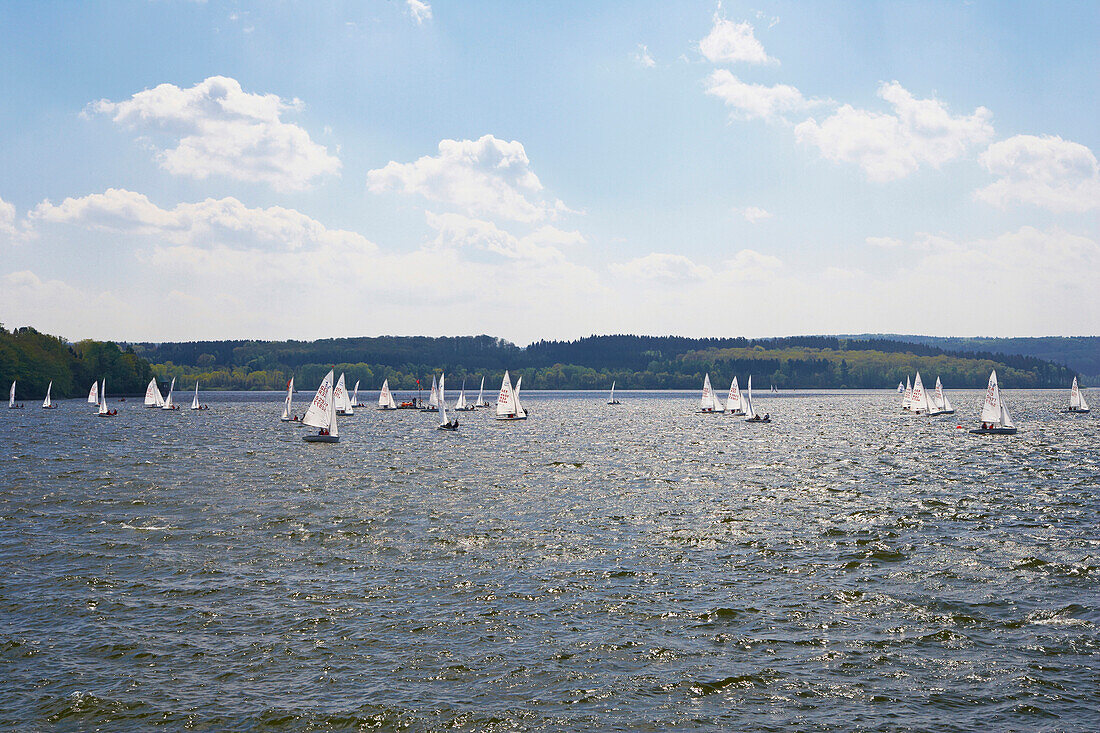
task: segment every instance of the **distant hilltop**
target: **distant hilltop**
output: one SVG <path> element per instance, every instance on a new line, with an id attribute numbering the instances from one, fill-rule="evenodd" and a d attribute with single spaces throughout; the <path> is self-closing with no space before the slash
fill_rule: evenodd
<path id="1" fill-rule="evenodd" d="M 455 337 L 389 336 L 295 341 L 211 341 L 130 344 L 134 352 L 151 363 L 155 375 L 163 381 L 175 376 L 180 384 L 200 380 L 206 389 L 282 389 L 292 375 L 304 386 L 317 383 L 332 366 L 367 388 L 377 388 L 385 378 L 393 389 L 417 389 L 417 382 L 445 369 L 450 385 L 485 377 L 495 387 L 505 369 L 523 376 L 525 387 L 536 389 L 606 389 L 614 380 L 621 389 L 698 389 L 706 372 L 715 384 L 728 384 L 733 376 L 753 377 L 757 388 L 801 389 L 824 388 L 892 388 L 919 369 L 929 382 L 939 375 L 948 388 L 984 388 L 991 368 L 998 370 L 1004 388 L 1067 387 L 1077 372 L 1066 364 L 1028 354 L 1009 353 L 994 347 L 952 349 L 916 340 L 930 337 L 806 336 L 761 339 L 618 335 L 595 336 L 569 341 L 538 341 L 523 348 L 490 335 Z"/>

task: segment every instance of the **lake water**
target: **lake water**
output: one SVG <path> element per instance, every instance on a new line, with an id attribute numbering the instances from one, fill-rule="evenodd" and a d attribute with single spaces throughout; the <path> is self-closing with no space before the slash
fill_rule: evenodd
<path id="1" fill-rule="evenodd" d="M 770 426 L 696 413 L 698 396 L 620 393 L 624 405 L 608 407 L 605 393 L 524 393 L 532 414 L 527 422 L 497 423 L 489 410 L 461 414 L 458 433 L 435 431 L 435 414 L 367 409 L 341 421 L 339 445 L 305 444 L 300 426 L 280 423 L 281 394 L 204 394 L 210 412 L 145 410 L 129 399 L 115 419 L 97 419 L 84 401 L 63 401 L 59 410 L 0 411 L 0 727 L 15 730 L 438 730 L 1030 730 L 1097 730 L 1100 711 L 1100 418 L 1060 414 L 1069 391 L 1004 391 L 1020 432 L 1015 437 L 971 436 L 984 391 L 950 391 L 958 415 L 933 418 L 904 415 L 894 392 L 758 395 L 757 406 L 776 420 Z"/>

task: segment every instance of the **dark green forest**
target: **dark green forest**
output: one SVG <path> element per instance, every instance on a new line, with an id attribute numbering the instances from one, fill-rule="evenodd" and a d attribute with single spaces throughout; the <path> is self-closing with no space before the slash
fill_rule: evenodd
<path id="1" fill-rule="evenodd" d="M 109 392 L 116 395 L 142 393 L 152 374 L 151 365 L 128 348 L 124 350 L 114 343 L 86 340 L 71 344 L 58 337 L 40 333 L 32 327 L 24 327 L 9 331 L 0 324 L 0 382 L 6 390 L 13 380 L 17 381 L 17 397 L 21 400 L 43 399 L 48 383 L 53 382 L 52 397 L 65 398 L 86 395 L 93 381 L 106 378 Z"/>
<path id="2" fill-rule="evenodd" d="M 657 337 L 624 335 L 594 336 L 571 341 L 538 341 L 524 348 L 500 339 L 482 335 L 473 337 L 371 337 L 301 341 L 213 341 L 133 345 L 134 352 L 151 362 L 158 379 L 190 383 L 198 379 L 206 389 L 282 389 L 291 375 L 307 390 L 331 367 L 346 373 L 350 387 L 359 379 L 362 390 L 376 390 L 386 378 L 394 389 L 416 389 L 418 380 L 446 370 L 449 384 L 457 386 L 465 378 L 468 388 L 476 389 L 482 375 L 494 391 L 505 368 L 524 378 L 525 387 L 537 389 L 606 389 L 614 379 L 621 389 L 697 389 L 707 371 L 716 385 L 728 384 L 735 374 L 743 380 L 752 374 L 756 387 L 801 388 L 891 388 L 919 369 L 930 383 L 939 375 L 950 388 L 984 388 L 991 369 L 997 368 L 1003 387 L 1067 387 L 1075 374 L 1071 369 L 1033 356 L 1009 355 L 980 350 L 951 351 L 935 346 L 875 338 L 845 339 L 820 335 L 770 339 Z"/>

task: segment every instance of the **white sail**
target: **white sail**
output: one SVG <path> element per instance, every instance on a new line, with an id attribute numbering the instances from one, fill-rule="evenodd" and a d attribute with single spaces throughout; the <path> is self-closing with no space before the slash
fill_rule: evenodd
<path id="1" fill-rule="evenodd" d="M 1000 426 L 1007 428 L 1014 428 L 1015 426 L 1010 416 L 1006 403 L 1001 399 L 1000 422 Z"/>
<path id="2" fill-rule="evenodd" d="M 954 412 L 954 409 L 947 396 L 945 392 L 942 395 L 943 404 L 941 409 L 945 412 Z"/>
<path id="3" fill-rule="evenodd" d="M 302 421 L 306 425 L 319 428 L 327 428 L 331 436 L 338 436 L 335 413 L 336 408 L 333 384 L 334 371 L 330 370 L 326 375 L 319 387 Z"/>
<path id="4" fill-rule="evenodd" d="M 455 410 L 465 410 L 467 407 L 467 402 L 465 396 L 464 387 L 465 379 L 462 386 L 460 390 L 460 394 L 457 401 L 456 400 Z"/>
<path id="5" fill-rule="evenodd" d="M 350 403 L 352 407 L 358 406 L 358 391 L 360 383 L 360 380 L 357 380 L 354 386 L 352 395 Z"/>
<path id="6" fill-rule="evenodd" d="M 747 418 L 754 418 L 756 415 L 752 401 L 751 390 L 751 374 L 748 378 L 746 389 L 742 393 L 742 403 L 743 409 Z"/>
<path id="7" fill-rule="evenodd" d="M 48 386 L 47 392 L 42 405 L 43 408 L 48 408 L 52 407 L 51 395 L 52 385 L 52 379 Z"/>
<path id="8" fill-rule="evenodd" d="M 349 415 L 355 414 L 345 386 L 345 375 L 342 373 L 333 391 L 334 410 L 338 413 Z"/>
<path id="9" fill-rule="evenodd" d="M 709 377 L 709 373 L 706 373 L 705 375 L 700 404 L 701 411 L 712 411 L 714 408 L 714 403 L 715 399 Z"/>
<path id="10" fill-rule="evenodd" d="M 918 370 L 913 383 L 911 402 L 911 410 L 917 414 L 926 414 L 930 411 L 927 394 L 924 389 L 921 377 Z"/>
<path id="11" fill-rule="evenodd" d="M 284 410 L 281 416 L 281 420 L 288 421 L 291 419 L 291 413 L 292 397 L 294 389 L 294 382 L 293 377 L 288 381 L 287 392 L 284 404 Z"/>
<path id="12" fill-rule="evenodd" d="M 475 403 L 475 406 L 480 407 L 488 406 L 487 400 L 486 402 L 483 397 L 484 389 L 484 383 L 485 379 L 484 376 L 481 379 L 481 383 L 477 400 Z"/>
<path id="13" fill-rule="evenodd" d="M 379 397 L 378 404 L 381 409 L 396 409 L 397 406 L 388 386 L 388 379 L 385 379 Z"/>
<path id="14" fill-rule="evenodd" d="M 1089 411 L 1089 406 L 1086 400 L 1084 392 L 1083 391 L 1079 393 L 1080 405 L 1080 409 L 1083 411 Z"/>
<path id="15" fill-rule="evenodd" d="M 148 408 L 157 407 L 164 403 L 159 391 L 155 377 L 148 383 L 143 405 Z"/>
<path id="16" fill-rule="evenodd" d="M 613 380 L 610 391 L 609 399 L 608 400 L 608 404 L 615 404 L 614 394 L 615 386 L 616 382 Z"/>
<path id="17" fill-rule="evenodd" d="M 173 377 L 170 383 L 170 386 L 167 398 L 163 400 L 161 405 L 162 409 L 172 409 L 173 405 L 172 399 L 172 395 L 174 388 L 175 377 Z M 159 395 L 159 389 L 158 392 Z"/>
<path id="18" fill-rule="evenodd" d="M 9 392 L 9 408 L 14 408 L 15 406 L 16 385 L 16 381 L 13 381 Z"/>
<path id="19" fill-rule="evenodd" d="M 198 397 L 198 390 L 199 384 L 197 380 L 196 382 L 193 399 L 190 409 L 195 410 L 200 410 L 200 405 Z"/>
<path id="20" fill-rule="evenodd" d="M 1075 376 L 1072 382 L 1069 405 L 1071 411 L 1082 412 L 1087 412 L 1090 410 L 1083 391 L 1079 387 L 1078 382 Z"/>
<path id="21" fill-rule="evenodd" d="M 897 392 L 900 394 L 904 393 L 904 384 L 899 381 L 898 387 L 897 388 Z"/>
<path id="22" fill-rule="evenodd" d="M 106 401 L 105 384 L 105 379 L 103 379 L 101 387 L 99 391 L 99 405 L 98 414 L 103 415 L 109 414 Z"/>
<path id="23" fill-rule="evenodd" d="M 990 376 L 980 418 L 983 423 L 988 423 L 995 424 L 999 423 L 1002 415 L 1002 407 L 995 369 Z"/>
<path id="24" fill-rule="evenodd" d="M 742 411 L 741 391 L 740 391 L 737 378 L 735 375 L 732 380 L 726 403 L 726 411 L 731 412 L 738 412 Z"/>
<path id="25" fill-rule="evenodd" d="M 438 384 L 434 374 L 433 377 L 431 391 L 428 402 L 428 407 L 437 407 L 439 402 L 438 389 Z"/>
<path id="26" fill-rule="evenodd" d="M 511 384 L 509 373 L 506 371 L 503 377 L 500 391 L 498 395 L 496 410 L 496 416 L 499 418 L 510 418 L 519 416 L 517 400 Z"/>
<path id="27" fill-rule="evenodd" d="M 907 410 L 911 409 L 912 393 L 910 379 L 907 375 L 905 389 L 902 402 L 902 409 Z"/>
<path id="28" fill-rule="evenodd" d="M 520 401 L 520 397 L 522 381 L 522 374 L 517 380 L 515 385 L 514 396 L 517 414 L 520 417 L 526 417 L 527 414 Z"/>
<path id="29" fill-rule="evenodd" d="M 439 389 L 441 397 L 438 404 L 438 410 L 440 417 L 440 426 L 448 424 L 448 419 L 446 411 L 445 401 L 442 397 L 444 394 L 445 374 L 441 373 L 439 380 Z"/>
<path id="30" fill-rule="evenodd" d="M 98 382 L 94 382 L 90 389 L 87 400 L 88 404 L 98 404 L 99 400 L 98 392 L 99 394 Z"/>

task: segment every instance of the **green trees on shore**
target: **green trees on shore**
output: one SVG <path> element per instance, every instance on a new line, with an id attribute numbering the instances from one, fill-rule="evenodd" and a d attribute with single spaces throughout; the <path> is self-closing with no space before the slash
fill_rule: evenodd
<path id="1" fill-rule="evenodd" d="M 56 398 L 75 397 L 86 394 L 93 381 L 106 378 L 109 392 L 115 394 L 142 393 L 152 373 L 149 363 L 135 354 L 132 349 L 121 350 L 115 343 L 86 340 L 71 344 L 58 337 L 40 333 L 32 327 L 24 327 L 9 331 L 0 324 L 0 383 L 6 391 L 12 380 L 18 380 L 17 392 L 20 399 L 39 399 L 44 396 L 48 384 L 53 381 L 52 396 Z"/>

